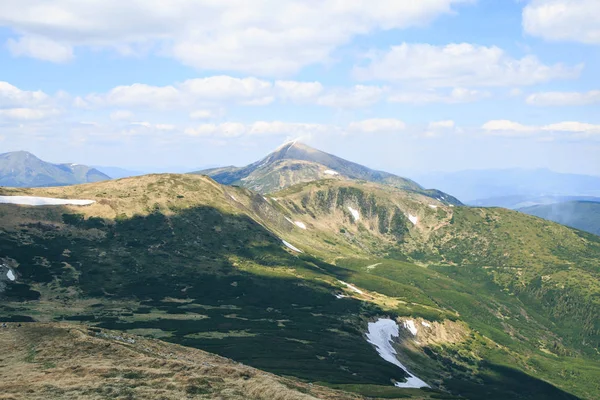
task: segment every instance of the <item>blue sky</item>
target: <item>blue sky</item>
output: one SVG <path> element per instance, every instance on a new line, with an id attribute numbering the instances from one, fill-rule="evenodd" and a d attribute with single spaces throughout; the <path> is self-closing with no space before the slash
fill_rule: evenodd
<path id="1" fill-rule="evenodd" d="M 596 0 L 424 0 L 420 1 L 256 0 L 150 0 L 26 1 L 4 0 L 0 6 L 0 151 L 27 150 L 49 161 L 162 169 L 248 163 L 261 157 L 285 141 L 298 138 L 315 147 L 376 168 L 407 174 L 429 171 L 521 167 L 600 175 L 600 40 L 600 3 Z"/>

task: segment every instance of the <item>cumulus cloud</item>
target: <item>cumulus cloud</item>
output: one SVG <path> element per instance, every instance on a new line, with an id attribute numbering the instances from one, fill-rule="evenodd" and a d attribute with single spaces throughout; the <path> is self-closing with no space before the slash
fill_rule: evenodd
<path id="1" fill-rule="evenodd" d="M 225 111 L 222 107 L 217 109 L 200 109 L 190 112 L 189 117 L 192 119 L 197 119 L 204 120 L 221 118 L 225 115 Z"/>
<path id="2" fill-rule="evenodd" d="M 218 124 L 202 124 L 198 126 L 186 129 L 185 134 L 192 136 L 215 136 L 227 138 L 244 136 L 249 135 L 258 135 L 262 136 L 275 135 L 285 135 L 295 137 L 303 136 L 308 137 L 317 134 L 322 134 L 335 132 L 339 128 L 323 124 L 297 123 L 274 121 L 258 121 L 250 124 L 246 124 L 234 122 L 229 122 Z"/>
<path id="3" fill-rule="evenodd" d="M 355 68 L 354 75 L 360 80 L 377 80 L 398 82 L 434 88 L 439 87 L 479 87 L 532 85 L 557 79 L 569 79 L 578 77 L 583 66 L 566 66 L 561 64 L 545 65 L 534 56 L 526 56 L 520 59 L 513 58 L 500 48 L 495 46 L 489 47 L 464 43 L 441 46 L 426 44 L 404 44 L 393 46 L 387 51 L 376 51 L 368 55 L 368 65 Z"/>
<path id="4" fill-rule="evenodd" d="M 0 108 L 31 106 L 45 104 L 50 100 L 50 96 L 42 91 L 30 91 L 22 90 L 14 86 L 7 82 L 0 81 Z"/>
<path id="5" fill-rule="evenodd" d="M 0 120 L 5 121 L 31 121 L 48 119 L 61 113 L 60 102 L 66 97 L 63 92 L 55 96 L 51 96 L 41 91 L 31 91 L 23 90 L 6 82 L 0 81 Z"/>
<path id="6" fill-rule="evenodd" d="M 351 132 L 372 133 L 392 133 L 400 131 L 406 129 L 406 124 L 402 121 L 395 119 L 374 118 L 350 123 L 347 129 Z"/>
<path id="7" fill-rule="evenodd" d="M 0 120 L 14 120 L 23 121 L 40 120 L 48 118 L 60 114 L 60 111 L 58 109 L 46 108 L 11 108 L 9 109 L 0 109 Z"/>
<path id="8" fill-rule="evenodd" d="M 73 58 L 73 50 L 71 46 L 62 44 L 46 38 L 37 36 L 24 36 L 17 39 L 8 39 L 7 46 L 12 55 L 18 57 L 26 56 L 56 63 L 63 63 L 69 61 Z"/>
<path id="9" fill-rule="evenodd" d="M 449 92 L 447 93 L 434 90 L 419 92 L 408 92 L 398 91 L 392 94 L 388 98 L 388 102 L 398 103 L 421 104 L 439 103 L 452 104 L 466 103 L 475 102 L 487 98 L 491 96 L 491 92 L 472 89 L 460 88 L 454 88 Z"/>
<path id="10" fill-rule="evenodd" d="M 123 121 L 132 119 L 134 115 L 131 111 L 125 110 L 119 110 L 112 112 L 110 115 L 110 119 L 114 121 Z"/>
<path id="11" fill-rule="evenodd" d="M 388 88 L 375 86 L 357 85 L 350 88 L 343 88 L 333 89 L 318 98 L 316 102 L 318 105 L 339 108 L 360 108 L 370 106 L 380 101 L 384 93 L 388 92 Z"/>
<path id="12" fill-rule="evenodd" d="M 197 109 L 204 110 L 216 105 L 235 104 L 250 106 L 266 106 L 277 100 L 288 101 L 295 103 L 315 103 L 324 89 L 320 82 L 280 81 L 271 81 L 259 79 L 254 77 L 238 78 L 227 76 L 212 76 L 207 78 L 190 79 L 173 85 L 161 86 L 156 86 L 139 83 L 123 86 L 118 86 L 103 94 L 92 94 L 78 100 L 80 107 L 140 107 L 164 110 L 173 109 Z"/>
<path id="13" fill-rule="evenodd" d="M 586 138 L 594 136 L 600 136 L 600 125 L 593 124 L 574 121 L 568 121 L 538 126 L 532 125 L 526 125 L 508 120 L 492 120 L 484 124 L 482 128 L 487 134 L 492 135 L 512 137 L 517 137 L 532 136 L 536 135 L 557 133 L 561 134 L 568 133 L 573 138 Z"/>
<path id="14" fill-rule="evenodd" d="M 600 44 L 600 2 L 596 0 L 533 0 L 523 9 L 523 27 L 526 33 L 551 41 L 563 41 L 578 42 L 590 44 Z"/>
<path id="15" fill-rule="evenodd" d="M 429 0 L 416 2 L 355 0 L 351 1 L 325 0 L 320 1 L 290 0 L 283 1 L 261 0 L 248 1 L 232 0 L 178 0 L 176 4 L 157 0 L 138 2 L 111 0 L 89 0 L 84 2 L 29 0 L 26 7 L 18 0 L 3 0 L 0 4 L 0 25 L 10 28 L 20 36 L 10 43 L 24 55 L 54 61 L 65 60 L 72 56 L 72 49 L 79 46 L 113 49 L 121 54 L 135 54 L 141 51 L 151 51 L 172 57 L 183 63 L 200 69 L 237 71 L 261 75 L 282 75 L 294 73 L 304 66 L 327 61 L 333 49 L 348 42 L 355 36 L 378 30 L 400 29 L 427 24 L 440 15 L 452 13 L 460 3 L 472 3 L 472 0 Z M 40 45 L 44 39 L 53 51 L 44 51 Z"/>
<path id="16" fill-rule="evenodd" d="M 531 105 L 540 106 L 579 106 L 600 103 L 600 90 L 592 90 L 594 91 L 582 92 L 548 92 L 534 93 L 527 97 L 526 102 Z"/>

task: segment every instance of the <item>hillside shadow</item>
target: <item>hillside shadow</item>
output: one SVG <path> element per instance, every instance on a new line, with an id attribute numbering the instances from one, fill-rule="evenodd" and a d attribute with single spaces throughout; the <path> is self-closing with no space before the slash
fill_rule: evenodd
<path id="1" fill-rule="evenodd" d="M 293 254 L 284 249 L 280 239 L 246 215 L 225 214 L 215 208 L 203 206 L 180 210 L 169 216 L 156 212 L 145 216 L 121 217 L 114 223 L 97 218 L 84 219 L 67 208 L 58 208 L 64 227 L 47 220 L 22 225 L 19 232 L 0 230 L 0 256 L 16 260 L 17 281 L 0 294 L 3 303 L 0 309 L 0 318 L 36 317 L 41 310 L 35 305 L 40 293 L 34 288 L 40 286 L 51 293 L 47 299 L 61 305 L 55 320 L 79 321 L 105 328 L 139 332 L 160 332 L 164 340 L 213 352 L 267 371 L 313 381 L 343 384 L 369 384 L 390 385 L 391 379 L 403 380 L 404 371 L 382 360 L 364 338 L 365 320 L 386 314 L 376 307 L 351 299 L 335 299 L 334 291 L 322 278 L 344 279 L 353 272 L 320 261 L 308 255 Z M 512 393 L 523 389 L 522 382 L 538 387 L 544 383 L 519 372 L 498 370 L 499 379 L 491 378 L 482 386 L 472 386 L 460 380 L 452 381 L 457 392 L 482 398 L 481 393 Z M 79 299 L 87 299 L 85 312 L 69 311 L 70 304 L 79 305 Z"/>

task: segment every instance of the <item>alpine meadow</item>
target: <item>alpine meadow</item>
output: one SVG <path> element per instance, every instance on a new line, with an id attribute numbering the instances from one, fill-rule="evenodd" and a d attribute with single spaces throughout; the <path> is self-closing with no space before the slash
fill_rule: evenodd
<path id="1" fill-rule="evenodd" d="M 594 0 L 436 1 L 181 0 L 2 1 L 0 5 L 0 355 L 0 400 L 84 399 L 351 400 L 600 400 L 600 91 L 598 47 L 600 43 L 600 2 Z"/>

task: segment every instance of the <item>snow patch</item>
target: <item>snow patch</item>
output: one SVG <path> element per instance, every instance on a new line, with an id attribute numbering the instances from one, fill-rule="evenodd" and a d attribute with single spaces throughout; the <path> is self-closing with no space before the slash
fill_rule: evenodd
<path id="1" fill-rule="evenodd" d="M 264 196 L 263 195 L 263 199 L 267 202 L 270 201 Z"/>
<path id="2" fill-rule="evenodd" d="M 236 196 L 231 195 L 229 196 L 235 201 L 236 201 L 238 200 L 234 197 Z"/>
<path id="3" fill-rule="evenodd" d="M 303 252 L 288 242 L 284 240 L 282 240 L 283 244 L 290 249 L 294 251 L 299 253 L 303 253 Z"/>
<path id="4" fill-rule="evenodd" d="M 414 216 L 410 214 L 409 213 L 408 218 L 413 224 L 413 225 L 417 225 L 418 221 L 419 220 L 417 216 Z"/>
<path id="5" fill-rule="evenodd" d="M 383 263 L 379 263 L 371 265 L 370 265 L 366 267 L 367 270 L 371 270 L 378 266 L 382 264 Z"/>
<path id="6" fill-rule="evenodd" d="M 342 299 L 346 297 L 345 295 L 341 294 L 335 294 L 334 296 L 338 299 Z"/>
<path id="7" fill-rule="evenodd" d="M 288 217 L 284 217 L 286 220 L 287 221 L 290 223 L 295 225 L 294 221 L 293 221 L 289 218 Z"/>
<path id="8" fill-rule="evenodd" d="M 7 278 L 11 281 L 15 281 L 16 278 L 12 270 L 9 269 L 6 276 L 7 276 Z"/>
<path id="9" fill-rule="evenodd" d="M 338 281 L 353 291 L 359 294 L 363 294 L 365 293 L 353 285 L 345 282 L 343 281 Z"/>
<path id="10" fill-rule="evenodd" d="M 294 224 L 300 228 L 304 230 L 308 229 L 307 228 L 305 224 L 299 221 L 295 221 Z"/>
<path id="11" fill-rule="evenodd" d="M 427 322 L 423 321 L 420 323 L 425 327 L 430 328 L 431 326 L 431 324 Z"/>
<path id="12" fill-rule="evenodd" d="M 348 206 L 348 209 L 351 213 L 355 221 L 357 221 L 361 218 L 360 217 L 359 211 L 355 209 L 350 206 Z"/>
<path id="13" fill-rule="evenodd" d="M 91 200 L 75 200 L 52 198 L 43 197 L 25 196 L 0 196 L 0 203 L 9 204 L 28 205 L 33 206 L 56 205 L 77 205 L 81 206 L 88 205 L 95 203 L 95 201 Z"/>
<path id="14" fill-rule="evenodd" d="M 326 173 L 324 174 L 335 176 L 335 175 L 339 175 L 339 173 L 335 171 L 331 170 L 327 170 L 323 172 Z"/>
<path id="15" fill-rule="evenodd" d="M 437 209 L 438 207 L 438 206 L 430 204 L 429 207 L 433 209 Z"/>
<path id="16" fill-rule="evenodd" d="M 403 326 L 410 331 L 413 336 L 416 336 L 418 332 L 414 322 L 413 320 L 406 320 L 408 321 L 404 321 Z"/>
<path id="17" fill-rule="evenodd" d="M 408 375 L 406 382 L 396 382 L 395 386 L 403 388 L 415 388 L 430 387 L 426 383 L 417 377 L 411 374 L 408 370 L 396 357 L 397 352 L 392 345 L 392 338 L 399 336 L 399 328 L 395 321 L 388 319 L 380 319 L 376 322 L 372 322 L 368 324 L 367 341 L 374 345 L 380 357 L 404 370 Z"/>
<path id="18" fill-rule="evenodd" d="M 456 206 L 452 205 L 448 205 L 453 208 Z"/>

